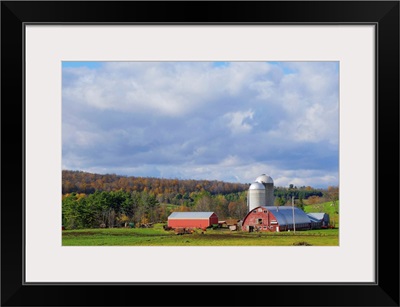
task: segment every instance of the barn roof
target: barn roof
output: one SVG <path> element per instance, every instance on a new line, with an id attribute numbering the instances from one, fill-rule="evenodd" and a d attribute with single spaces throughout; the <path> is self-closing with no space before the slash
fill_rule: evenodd
<path id="1" fill-rule="evenodd" d="M 310 223 L 310 217 L 308 217 L 306 213 L 300 209 L 296 207 L 286 206 L 262 206 L 262 208 L 264 208 L 271 212 L 276 218 L 278 223 L 281 225 L 292 225 L 293 223 L 293 210 L 294 212 L 294 216 L 295 224 Z"/>
<path id="2" fill-rule="evenodd" d="M 168 218 L 168 219 L 172 218 L 173 219 L 207 219 L 211 217 L 214 213 L 215 212 L 172 212 Z"/>
<path id="3" fill-rule="evenodd" d="M 307 214 L 311 222 L 318 223 L 322 222 L 321 221 L 321 219 L 319 219 L 308 214 Z"/>
<path id="4" fill-rule="evenodd" d="M 307 213 L 308 216 L 312 218 L 313 218 L 320 220 L 324 220 L 322 219 L 326 218 L 327 214 L 325 213 Z"/>

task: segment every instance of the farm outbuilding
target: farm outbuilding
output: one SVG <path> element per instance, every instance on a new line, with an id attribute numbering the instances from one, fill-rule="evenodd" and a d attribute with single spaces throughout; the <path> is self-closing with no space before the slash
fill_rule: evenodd
<path id="1" fill-rule="evenodd" d="M 218 224 L 218 216 L 213 212 L 172 212 L 168 218 L 168 227 L 173 228 L 183 227 L 186 228 L 197 228 L 206 229 L 214 224 Z"/>
<path id="2" fill-rule="evenodd" d="M 293 230 L 306 230 L 311 229 L 311 220 L 304 211 L 296 207 L 286 206 L 260 206 L 251 210 L 246 216 L 243 221 L 242 228 L 243 231 L 271 231 L 275 232 Z"/>
<path id="3" fill-rule="evenodd" d="M 328 214 L 326 213 L 321 213 L 317 212 L 315 213 L 307 213 L 312 223 L 312 228 L 326 228 L 328 227 L 330 223 L 330 219 Z"/>

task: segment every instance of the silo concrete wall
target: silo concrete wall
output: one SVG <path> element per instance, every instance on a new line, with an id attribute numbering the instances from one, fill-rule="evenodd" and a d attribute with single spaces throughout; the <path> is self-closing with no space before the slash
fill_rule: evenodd
<path id="1" fill-rule="evenodd" d="M 275 198 L 274 193 L 274 187 L 273 183 L 266 183 L 265 186 L 265 194 L 266 206 L 274 206 L 274 202 Z"/>
<path id="2" fill-rule="evenodd" d="M 265 194 L 266 196 L 265 191 L 264 189 L 260 190 L 256 189 L 250 189 L 249 192 L 249 211 L 250 211 L 257 207 L 261 206 L 265 206 L 266 201 Z"/>

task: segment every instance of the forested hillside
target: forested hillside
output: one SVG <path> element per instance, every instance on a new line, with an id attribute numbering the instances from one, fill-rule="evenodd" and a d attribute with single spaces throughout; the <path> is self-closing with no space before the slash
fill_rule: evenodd
<path id="1" fill-rule="evenodd" d="M 137 225 L 166 221 L 172 211 L 214 211 L 220 219 L 232 218 L 241 220 L 247 213 L 247 192 L 250 184 L 231 183 L 219 181 L 197 180 L 186 180 L 125 176 L 110 174 L 103 175 L 77 171 L 63 170 L 62 175 L 62 222 L 65 228 L 69 229 L 82 228 L 118 227 L 133 223 Z M 282 187 L 276 187 L 274 192 L 276 205 L 290 204 L 292 196 L 296 199 L 295 204 L 302 207 L 305 200 L 309 202 L 319 202 L 321 198 L 334 199 L 338 198 L 338 189 L 330 187 L 326 190 L 317 190 L 310 187 L 296 187 L 291 184 L 288 188 Z"/>
<path id="2" fill-rule="evenodd" d="M 166 221 L 170 213 L 174 211 L 215 211 L 220 218 L 244 216 L 247 209 L 247 194 L 248 184 L 233 183 L 205 180 L 183 180 L 145 177 L 123 176 L 112 174 L 96 174 L 79 171 L 62 170 L 62 212 L 63 224 L 67 229 L 82 228 L 113 227 L 122 226 L 132 222 L 136 225 L 140 225 L 162 221 Z"/>
<path id="3" fill-rule="evenodd" d="M 167 195 L 180 193 L 182 195 L 186 193 L 208 191 L 213 195 L 218 194 L 224 194 L 240 192 L 248 189 L 249 184 L 234 183 L 212 180 L 185 180 L 145 177 L 123 176 L 112 174 L 106 174 L 102 175 L 79 171 L 62 170 L 62 194 L 75 192 L 80 193 L 90 194 L 96 191 L 112 191 L 123 190 L 127 192 L 136 191 L 140 192 L 143 191 L 152 192 L 155 194 L 163 194 Z"/>

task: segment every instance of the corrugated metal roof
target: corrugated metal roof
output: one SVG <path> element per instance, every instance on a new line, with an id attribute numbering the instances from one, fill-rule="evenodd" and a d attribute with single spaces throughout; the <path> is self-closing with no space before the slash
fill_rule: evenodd
<path id="1" fill-rule="evenodd" d="M 280 226 L 288 225 L 292 225 L 293 223 L 293 208 L 290 206 L 262 206 L 262 208 L 264 208 L 271 212 L 276 218 Z M 310 223 L 310 219 L 305 212 L 300 209 L 296 207 L 294 207 L 294 216 L 295 224 L 297 224 Z"/>
<path id="2" fill-rule="evenodd" d="M 327 213 L 308 213 L 306 214 L 310 217 L 312 217 L 319 220 L 323 220 L 325 218 L 325 214 Z"/>
<path id="3" fill-rule="evenodd" d="M 213 212 L 172 212 L 168 218 L 168 219 L 172 218 L 173 219 L 206 219 L 211 218 L 209 217 L 215 213 Z"/>
<path id="4" fill-rule="evenodd" d="M 309 215 L 310 214 L 307 214 L 311 221 L 312 222 L 316 223 L 320 223 L 321 221 L 321 220 Z"/>

